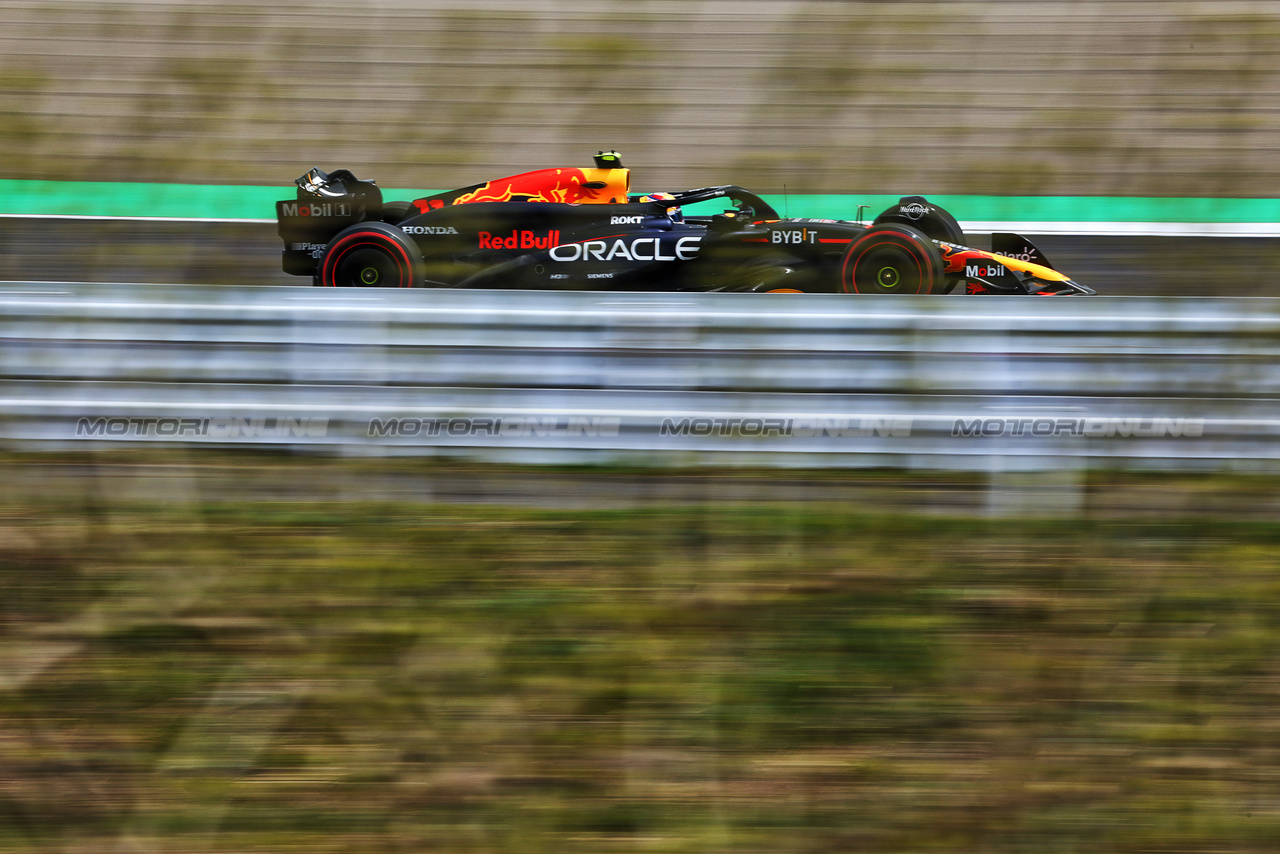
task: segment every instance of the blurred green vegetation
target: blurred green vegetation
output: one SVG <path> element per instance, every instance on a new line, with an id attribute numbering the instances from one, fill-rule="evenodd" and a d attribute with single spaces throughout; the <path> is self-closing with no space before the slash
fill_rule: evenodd
<path id="1" fill-rule="evenodd" d="M 875 502 L 742 505 L 705 503 L 569 511 L 438 503 L 256 501 L 244 495 L 196 500 L 152 490 L 13 491 L 0 501 L 0 850 L 25 852 L 111 849 L 509 852 L 694 851 L 1272 852 L 1280 840 L 1275 774 L 1280 751 L 1280 523 L 1216 517 L 1153 518 L 1117 512 L 1104 519 L 1035 520 L 877 511 Z M 309 462 L 274 461 L 266 480 L 306 479 Z M 1177 488 L 1209 495 L 1216 480 L 1183 480 Z M 1176 481 L 1136 479 L 1155 495 Z"/>

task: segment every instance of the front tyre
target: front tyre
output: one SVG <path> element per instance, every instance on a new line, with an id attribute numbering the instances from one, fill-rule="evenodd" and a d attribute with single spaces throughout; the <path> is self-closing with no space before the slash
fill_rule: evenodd
<path id="1" fill-rule="evenodd" d="M 424 264 L 421 252 L 415 243 L 397 227 L 378 222 L 365 222 L 350 227 L 337 235 L 325 250 L 315 276 L 315 285 L 327 287 L 384 287 L 405 288 L 422 286 Z"/>
<path id="2" fill-rule="evenodd" d="M 887 223 L 871 227 L 851 244 L 842 262 L 840 285 L 843 292 L 863 294 L 928 294 L 943 291 L 945 263 L 936 244 L 922 232 L 910 226 Z"/>

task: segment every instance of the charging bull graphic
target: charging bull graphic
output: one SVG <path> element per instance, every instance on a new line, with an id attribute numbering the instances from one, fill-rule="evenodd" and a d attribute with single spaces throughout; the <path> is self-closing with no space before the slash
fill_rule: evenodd
<path id="1" fill-rule="evenodd" d="M 542 202 L 572 204 L 622 204 L 628 202 L 629 170 L 618 168 L 551 168 L 524 173 L 417 200 L 412 204 L 421 214 L 446 206 L 490 202 Z"/>

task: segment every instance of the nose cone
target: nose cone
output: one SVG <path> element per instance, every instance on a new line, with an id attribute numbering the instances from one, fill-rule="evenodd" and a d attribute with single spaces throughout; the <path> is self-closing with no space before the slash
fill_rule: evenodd
<path id="1" fill-rule="evenodd" d="M 1036 283 L 1032 286 L 1040 289 L 1030 291 L 1037 295 L 1063 296 L 1068 295 L 1096 295 L 1096 290 L 1067 279 L 1057 281 Z"/>

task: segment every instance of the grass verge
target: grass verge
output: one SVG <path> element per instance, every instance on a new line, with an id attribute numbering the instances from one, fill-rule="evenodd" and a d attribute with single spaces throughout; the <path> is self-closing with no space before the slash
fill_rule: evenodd
<path id="1" fill-rule="evenodd" d="M 1274 796 L 1280 685 L 1280 526 L 1264 521 L 1110 518 L 1023 522 L 868 512 L 850 505 L 692 505 L 568 511 L 425 503 L 236 501 L 107 503 L 65 497 L 0 499 L 0 848 L 9 851 L 99 850 L 126 845 L 158 850 L 438 850 L 480 852 L 720 851 L 1273 851 L 1280 836 L 1280 804 Z"/>

